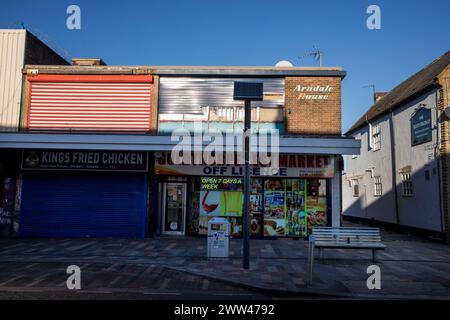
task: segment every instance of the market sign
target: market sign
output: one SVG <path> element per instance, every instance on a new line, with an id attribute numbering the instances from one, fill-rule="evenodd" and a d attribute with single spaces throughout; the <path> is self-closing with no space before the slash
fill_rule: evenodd
<path id="1" fill-rule="evenodd" d="M 305 155 L 281 154 L 279 157 L 279 169 L 262 166 L 251 166 L 251 175 L 255 177 L 260 176 L 291 177 L 312 178 L 333 178 L 335 173 L 334 157 L 330 155 Z M 183 175 L 206 176 L 230 176 L 243 177 L 243 166 L 239 165 L 229 165 L 215 164 L 209 165 L 205 164 L 191 165 L 176 165 L 171 162 L 170 153 L 155 153 L 155 174 L 166 175 Z"/>
<path id="2" fill-rule="evenodd" d="M 411 142 L 412 146 L 421 144 L 427 142 L 432 141 L 431 113 L 431 110 L 426 108 L 420 108 L 415 112 L 411 118 Z"/>
<path id="3" fill-rule="evenodd" d="M 123 171 L 146 172 L 148 167 L 147 153 L 143 152 L 101 151 L 81 150 L 24 150 L 22 156 L 22 169 L 29 170 L 59 170 L 94 171 Z"/>

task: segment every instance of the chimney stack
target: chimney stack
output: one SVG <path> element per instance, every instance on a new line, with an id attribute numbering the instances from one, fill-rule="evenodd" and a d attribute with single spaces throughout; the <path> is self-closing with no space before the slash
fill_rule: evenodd
<path id="1" fill-rule="evenodd" d="M 389 92 L 375 92 L 374 95 L 374 103 L 378 102 L 381 98 L 387 94 Z"/>
<path id="2" fill-rule="evenodd" d="M 98 58 L 72 58 L 72 65 L 75 66 L 102 66 L 106 65 L 102 59 Z"/>

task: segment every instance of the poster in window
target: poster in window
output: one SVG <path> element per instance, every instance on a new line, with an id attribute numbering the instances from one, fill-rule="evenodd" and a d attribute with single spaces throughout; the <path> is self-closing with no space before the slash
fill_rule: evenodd
<path id="1" fill-rule="evenodd" d="M 285 230 L 285 221 L 284 217 L 285 209 L 285 180 L 279 179 L 269 179 L 265 181 L 264 202 L 264 236 L 284 236 Z"/>
<path id="2" fill-rule="evenodd" d="M 327 208 L 326 185 L 326 179 L 311 179 L 307 181 L 306 209 L 307 215 L 307 232 L 311 233 L 314 226 L 327 226 Z"/>
<path id="3" fill-rule="evenodd" d="M 242 216 L 243 206 L 242 179 L 238 178 L 203 177 L 202 176 L 200 187 L 200 216 L 213 216 L 234 217 L 238 217 Z"/>
<path id="4" fill-rule="evenodd" d="M 286 181 L 286 198 L 285 221 L 285 236 L 300 237 L 306 236 L 306 232 L 307 218 L 305 209 L 306 187 L 306 180 L 302 179 L 291 179 Z"/>

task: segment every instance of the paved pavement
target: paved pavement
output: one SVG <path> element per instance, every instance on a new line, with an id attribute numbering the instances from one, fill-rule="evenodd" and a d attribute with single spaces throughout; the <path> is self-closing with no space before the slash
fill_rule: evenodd
<path id="1" fill-rule="evenodd" d="M 314 269 L 314 284 L 306 287 L 307 242 L 303 240 L 280 239 L 276 240 L 251 240 L 251 270 L 242 270 L 241 240 L 231 239 L 230 259 L 216 260 L 206 260 L 206 239 L 187 237 L 179 238 L 135 239 L 12 239 L 0 240 L 0 299 L 12 297 L 12 293 L 55 292 L 66 295 L 67 266 L 73 264 L 80 266 L 82 273 L 82 293 L 94 295 L 105 293 L 163 299 L 209 298 L 262 299 L 273 297 L 314 297 L 319 296 L 365 298 L 419 298 L 450 299 L 450 246 L 406 235 L 383 232 L 383 240 L 388 248 L 383 252 L 379 252 L 377 264 L 381 269 L 381 290 L 368 290 L 366 284 L 367 276 L 366 269 L 372 264 L 370 251 L 348 250 L 327 250 L 323 261 L 316 261 Z"/>
<path id="2" fill-rule="evenodd" d="M 63 262 L 0 262 L 0 299 L 21 298 L 46 299 L 60 298 L 69 299 L 113 298 L 130 299 L 186 299 L 190 298 L 227 299 L 231 298 L 236 299 L 268 299 L 264 295 L 255 293 L 236 286 L 232 286 L 222 282 L 213 280 L 164 267 L 152 264 L 120 263 L 83 263 L 79 264 L 82 274 L 80 291 L 67 289 L 66 281 L 69 276 L 66 272 L 68 264 Z"/>

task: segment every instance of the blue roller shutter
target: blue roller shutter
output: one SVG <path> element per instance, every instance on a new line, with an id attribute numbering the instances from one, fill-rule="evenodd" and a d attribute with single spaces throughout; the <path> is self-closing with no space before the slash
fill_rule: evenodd
<path id="1" fill-rule="evenodd" d="M 146 203 L 147 183 L 145 174 L 124 173 L 62 172 L 28 173 L 24 176 L 22 190 L 19 234 L 23 236 L 52 237 L 144 237 L 146 221 Z"/>

